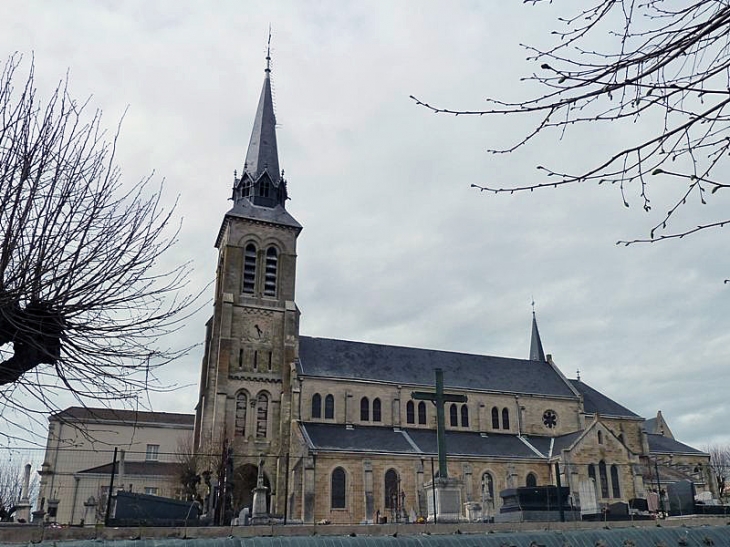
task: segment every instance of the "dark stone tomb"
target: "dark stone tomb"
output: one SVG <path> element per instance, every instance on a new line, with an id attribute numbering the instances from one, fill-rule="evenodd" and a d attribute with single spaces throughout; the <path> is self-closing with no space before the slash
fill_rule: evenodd
<path id="1" fill-rule="evenodd" d="M 507 489 L 500 492 L 503 503 L 499 514 L 495 516 L 495 522 L 511 522 L 534 521 L 544 522 L 549 521 L 560 521 L 561 503 L 564 520 L 576 520 L 575 513 L 569 502 L 569 489 L 565 487 L 559 487 L 552 485 L 533 487 L 523 487 Z M 577 518 L 580 518 L 579 512 Z"/>
<path id="2" fill-rule="evenodd" d="M 667 485 L 667 494 L 669 501 L 669 515 L 688 515 L 695 514 L 695 488 L 693 483 L 688 480 L 683 480 Z"/>

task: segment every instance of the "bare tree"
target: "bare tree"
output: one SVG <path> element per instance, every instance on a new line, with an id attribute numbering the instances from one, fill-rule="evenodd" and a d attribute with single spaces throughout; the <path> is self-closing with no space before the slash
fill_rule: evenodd
<path id="1" fill-rule="evenodd" d="M 560 28 L 552 32 L 557 42 L 550 48 L 527 47 L 529 60 L 540 66 L 527 80 L 536 82 L 543 91 L 525 100 L 515 102 L 487 99 L 487 108 L 478 110 L 458 110 L 436 107 L 412 97 L 419 104 L 435 112 L 462 115 L 518 115 L 531 117 L 532 129 L 515 143 L 489 151 L 499 155 L 532 146 L 529 150 L 539 156 L 538 136 L 552 132 L 561 138 L 585 124 L 596 132 L 609 126 L 623 130 L 620 147 L 607 151 L 591 167 L 575 172 L 543 164 L 536 167 L 542 175 L 527 184 L 513 186 L 471 185 L 483 191 L 514 193 L 588 182 L 618 184 L 626 208 L 635 193 L 646 212 L 651 211 L 650 181 L 661 176 L 674 193 L 665 212 L 660 213 L 647 238 L 620 242 L 626 244 L 678 238 L 730 222 L 725 213 L 703 220 L 701 224 L 680 221 L 678 213 L 691 198 L 704 205 L 718 191 L 730 188 L 730 183 L 724 177 L 730 149 L 730 57 L 729 41 L 730 5 L 719 0 L 696 0 L 688 2 L 669 2 L 662 0 L 595 0 L 571 16 L 559 19 Z M 540 0 L 525 0 L 530 4 L 546 4 Z M 649 134 L 636 128 L 649 128 Z"/>
<path id="2" fill-rule="evenodd" d="M 716 482 L 717 490 L 721 500 L 726 501 L 728 497 L 728 493 L 726 490 L 728 478 L 730 479 L 730 445 L 713 444 L 706 447 L 706 451 L 710 456 L 710 467 Z"/>
<path id="3" fill-rule="evenodd" d="M 8 409 L 29 406 L 20 402 L 23 391 L 40 402 L 43 409 L 55 409 L 49 396 L 58 385 L 82 402 L 93 398 L 94 402 L 137 398 L 143 391 L 155 385 L 153 370 L 183 352 L 163 346 L 163 336 L 176 330 L 194 298 L 184 293 L 190 265 L 162 266 L 159 261 L 173 247 L 178 229 L 173 220 L 174 206 L 164 207 L 160 186 L 151 187 L 150 178 L 125 186 L 114 160 L 118 131 L 109 141 L 102 127 L 100 111 L 87 113 L 87 106 L 72 99 L 64 80 L 43 104 L 36 94 L 33 65 L 25 70 L 18 55 L 8 58 L 0 75 L 0 391 L 3 408 L 0 419 L 8 420 Z M 5 427 L 0 426 L 0 436 L 7 435 Z"/>

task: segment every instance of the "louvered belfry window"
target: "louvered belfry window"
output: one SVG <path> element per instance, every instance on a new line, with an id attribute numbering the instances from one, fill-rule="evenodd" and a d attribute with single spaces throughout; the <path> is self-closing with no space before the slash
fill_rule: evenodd
<path id="1" fill-rule="evenodd" d="M 265 273 L 264 295 L 275 297 L 276 295 L 276 282 L 277 278 L 278 256 L 277 250 L 273 247 L 269 247 L 266 254 Z"/>
<path id="2" fill-rule="evenodd" d="M 245 247 L 244 258 L 243 286 L 242 288 L 244 293 L 253 294 L 255 290 L 256 274 L 257 251 L 255 246 L 252 242 Z"/>

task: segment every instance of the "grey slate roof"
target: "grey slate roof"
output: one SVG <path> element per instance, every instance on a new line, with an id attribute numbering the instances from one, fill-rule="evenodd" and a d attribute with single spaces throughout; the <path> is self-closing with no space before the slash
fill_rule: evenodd
<path id="1" fill-rule="evenodd" d="M 583 396 L 584 402 L 584 408 L 587 413 L 596 413 L 601 415 L 625 417 L 640 418 L 638 415 L 616 402 L 579 380 L 569 380 L 576 390 Z"/>
<path id="2" fill-rule="evenodd" d="M 562 450 L 568 448 L 583 434 L 582 430 L 555 437 L 552 452 L 552 456 L 559 455 Z"/>
<path id="3" fill-rule="evenodd" d="M 243 199 L 238 202 L 226 213 L 226 217 L 233 217 L 244 218 L 284 225 L 300 230 L 302 227 L 280 204 L 273 207 L 259 206 L 252 204 L 249 200 Z"/>
<path id="4" fill-rule="evenodd" d="M 408 441 L 406 437 L 392 428 L 372 426 L 359 426 L 348 430 L 344 424 L 306 423 L 300 424 L 306 435 L 313 445 L 315 449 L 360 452 L 384 452 L 408 454 L 419 453 Z"/>
<path id="5" fill-rule="evenodd" d="M 426 349 L 404 347 L 300 336 L 298 372 L 304 376 L 366 380 L 427 387 L 432 387 L 434 382 L 434 369 L 441 367 L 444 372 L 444 384 L 448 389 L 483 390 L 576 398 L 570 387 L 548 363 L 521 359 L 476 355 Z"/>
<path id="6" fill-rule="evenodd" d="M 690 454 L 696 454 L 700 455 L 705 453 L 668 437 L 662 435 L 647 433 L 649 448 L 650 453 L 654 453 L 669 454 L 673 453 Z"/>
<path id="7" fill-rule="evenodd" d="M 277 184 L 280 178 L 278 155 L 275 126 L 276 122 L 274 111 L 270 81 L 270 71 L 267 65 L 263 85 L 246 156 L 245 171 L 256 181 L 264 171 L 268 171 L 273 183 Z"/>
<path id="8" fill-rule="evenodd" d="M 437 446 L 436 431 L 427 429 L 405 428 L 398 430 L 388 427 L 368 426 L 357 426 L 348 430 L 344 424 L 310 423 L 299 424 L 305 435 L 311 442 L 314 449 L 338 451 L 401 454 L 416 454 L 433 455 L 437 454 Z M 464 455 L 486 457 L 538 458 L 540 457 L 515 435 L 501 434 L 490 434 L 484 437 L 474 432 L 446 431 L 447 452 L 452 455 Z"/>
<path id="9" fill-rule="evenodd" d="M 119 422 L 129 425 L 143 426 L 148 425 L 180 425 L 193 427 L 195 418 L 193 414 L 185 414 L 161 412 L 155 412 L 137 411 L 125 409 L 79 407 L 69 407 L 50 416 L 51 420 L 71 422 Z"/>

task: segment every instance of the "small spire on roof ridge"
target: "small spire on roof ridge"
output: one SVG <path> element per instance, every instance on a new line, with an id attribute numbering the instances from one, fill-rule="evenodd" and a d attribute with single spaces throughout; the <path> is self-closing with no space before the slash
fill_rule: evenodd
<path id="1" fill-rule="evenodd" d="M 530 360 L 545 362 L 546 358 L 543 348 L 536 320 L 534 309 L 533 309 L 531 341 L 530 346 Z"/>
<path id="2" fill-rule="evenodd" d="M 577 380 L 580 381 L 581 379 L 580 375 L 580 371 L 578 368 L 576 371 Z"/>

